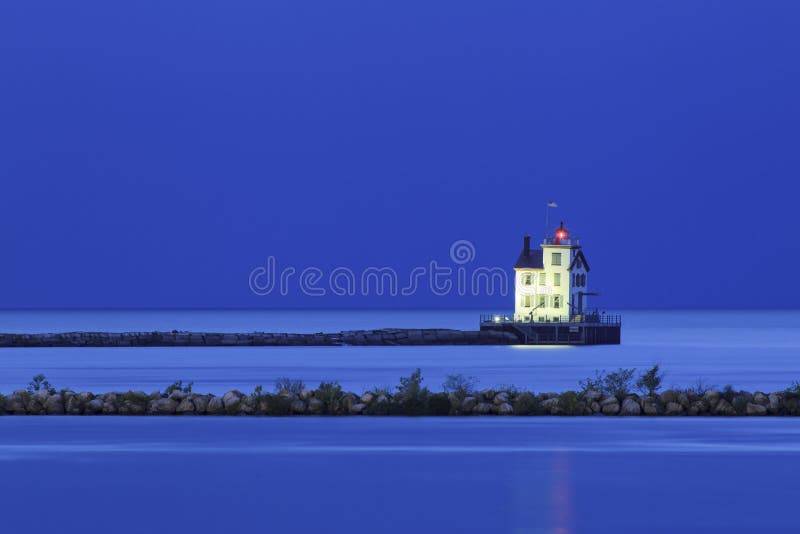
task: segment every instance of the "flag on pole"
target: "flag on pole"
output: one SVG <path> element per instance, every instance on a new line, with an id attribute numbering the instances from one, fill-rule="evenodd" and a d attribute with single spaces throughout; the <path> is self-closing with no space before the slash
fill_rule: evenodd
<path id="1" fill-rule="evenodd" d="M 553 201 L 549 201 L 547 204 L 547 207 L 553 208 L 557 208 L 558 207 L 557 203 Z"/>

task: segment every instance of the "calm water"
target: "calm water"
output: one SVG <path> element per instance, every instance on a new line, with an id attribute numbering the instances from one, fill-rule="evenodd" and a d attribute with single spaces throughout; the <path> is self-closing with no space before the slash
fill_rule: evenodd
<path id="1" fill-rule="evenodd" d="M 0 466 L 5 490 L 1 502 L 3 532 L 27 532 L 33 523 L 41 532 L 452 532 L 456 533 L 797 532 L 797 504 L 800 500 L 800 428 L 792 419 L 770 418 L 746 421 L 714 419 L 480 418 L 283 418 L 36 418 L 4 417 L 0 419 Z"/>
<path id="2" fill-rule="evenodd" d="M 624 313 L 622 346 L 570 347 L 333 347 L 145 348 L 76 348 L 0 349 L 0 392 L 26 385 L 32 375 L 42 371 L 56 386 L 80 390 L 159 389 L 176 380 L 194 381 L 197 391 L 220 393 L 235 388 L 250 392 L 259 383 L 269 388 L 277 377 L 288 376 L 315 386 L 322 380 L 338 380 L 347 389 L 394 386 L 399 377 L 421 367 L 428 387 L 438 388 L 447 374 L 458 373 L 476 376 L 484 387 L 513 384 L 539 391 L 570 389 L 596 369 L 626 367 L 646 367 L 659 362 L 667 374 L 666 385 L 689 386 L 701 378 L 714 385 L 767 390 L 782 389 L 800 377 L 800 311 L 759 311 L 665 312 L 637 311 Z M 29 332 L 85 330 L 137 330 L 280 331 L 308 332 L 387 327 L 427 327 L 476 328 L 478 311 L 391 312 L 381 311 L 94 311 L 0 312 L 0 331 Z"/>
<path id="3" fill-rule="evenodd" d="M 800 501 L 800 420 L 793 418 L 728 419 L 516 418 L 38 418 L 0 417 L 0 472 L 6 490 L 0 500 L 0 532 L 20 532 L 35 526 L 42 531 L 67 532 L 362 532 L 554 533 L 611 532 L 797 532 L 796 504 Z M 111 349 L 0 349 L 0 391 L 23 387 L 34 373 L 44 372 L 55 385 L 79 390 L 160 389 L 176 379 L 195 380 L 196 390 L 218 392 L 236 387 L 248 392 L 257 384 L 269 385 L 281 375 L 316 383 L 337 378 L 347 389 L 395 385 L 399 376 L 421 366 L 428 385 L 437 389 L 447 373 L 476 375 L 485 387 L 511 383 L 543 391 L 570 388 L 597 368 L 643 367 L 659 361 L 668 373 L 668 384 L 689 385 L 700 376 L 714 384 L 774 390 L 800 379 L 800 312 L 627 312 L 621 346 L 574 348 L 471 347 L 153 348 Z M 0 331 L 132 330 L 313 331 L 387 327 L 475 327 L 477 312 L 276 312 L 218 311 L 49 312 L 0 312 Z"/>

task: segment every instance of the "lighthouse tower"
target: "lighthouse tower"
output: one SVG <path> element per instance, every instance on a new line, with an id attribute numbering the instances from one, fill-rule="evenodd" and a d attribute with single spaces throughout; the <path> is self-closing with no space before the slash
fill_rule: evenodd
<path id="1" fill-rule="evenodd" d="M 563 321 L 582 315 L 586 307 L 587 275 L 589 268 L 578 240 L 572 236 L 562 222 L 550 237 L 546 235 L 538 250 L 531 249 L 530 236 L 524 236 L 523 249 L 514 267 L 515 273 L 515 321 Z"/>

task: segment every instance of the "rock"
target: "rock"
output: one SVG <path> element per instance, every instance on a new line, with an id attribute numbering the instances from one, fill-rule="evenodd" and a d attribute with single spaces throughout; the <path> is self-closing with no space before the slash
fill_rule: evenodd
<path id="1" fill-rule="evenodd" d="M 768 397 L 768 412 L 771 414 L 780 414 L 782 407 L 782 400 L 780 396 L 775 393 L 770 393 Z"/>
<path id="2" fill-rule="evenodd" d="M 48 397 L 44 404 L 44 408 L 47 414 L 51 415 L 60 414 L 64 414 L 65 412 L 64 406 L 62 398 L 60 394 L 56 394 L 48 396 Z"/>
<path id="3" fill-rule="evenodd" d="M 364 404 L 370 404 L 376 396 L 371 392 L 365 392 L 360 398 L 360 402 Z"/>
<path id="4" fill-rule="evenodd" d="M 498 415 L 513 415 L 513 408 L 511 404 L 507 403 L 503 403 L 498 406 Z"/>
<path id="5" fill-rule="evenodd" d="M 180 402 L 177 407 L 175 411 L 178 414 L 195 414 L 195 407 L 193 403 L 189 397 L 184 397 Z M 171 397 L 170 397 L 171 400 L 176 400 Z"/>
<path id="6" fill-rule="evenodd" d="M 390 398 L 386 395 L 384 394 L 380 394 L 375 401 L 378 404 L 382 404 L 390 402 Z"/>
<path id="7" fill-rule="evenodd" d="M 353 393 L 349 392 L 343 395 L 340 400 L 340 408 L 343 412 L 348 413 L 357 402 L 359 399 Z"/>
<path id="8" fill-rule="evenodd" d="M 118 405 L 118 414 L 123 415 L 144 415 L 146 412 L 149 401 L 146 396 L 145 399 L 124 399 L 121 404 Z"/>
<path id="9" fill-rule="evenodd" d="M 81 415 L 83 412 L 83 406 L 84 402 L 81 396 L 68 391 L 65 395 L 65 412 L 70 415 Z"/>
<path id="10" fill-rule="evenodd" d="M 473 409 L 473 413 L 480 415 L 487 415 L 491 413 L 492 405 L 484 402 L 479 402 Z"/>
<path id="11" fill-rule="evenodd" d="M 733 407 L 725 398 L 719 400 L 714 410 L 714 414 L 719 415 L 726 415 L 724 416 L 736 415 L 735 409 Z"/>
<path id="12" fill-rule="evenodd" d="M 291 413 L 298 414 L 302 414 L 306 412 L 306 403 L 302 400 L 298 398 L 291 402 L 290 409 Z"/>
<path id="13" fill-rule="evenodd" d="M 111 393 L 103 396 L 103 414 L 108 415 L 112 415 L 118 413 L 117 398 L 116 394 Z"/>
<path id="14" fill-rule="evenodd" d="M 216 396 L 211 396 L 208 401 L 206 408 L 206 413 L 210 415 L 218 415 L 224 413 L 224 404 L 221 398 Z"/>
<path id="15" fill-rule="evenodd" d="M 460 411 L 463 413 L 471 413 L 477 404 L 477 400 L 473 396 L 468 396 L 463 399 L 460 406 Z"/>
<path id="16" fill-rule="evenodd" d="M 600 403 L 602 413 L 606 415 L 617 415 L 620 410 L 620 406 L 617 399 L 613 398 L 613 402 L 605 402 L 609 400 L 607 399 Z"/>
<path id="17" fill-rule="evenodd" d="M 685 409 L 687 409 L 691 406 L 691 402 L 689 398 L 685 393 L 681 392 L 678 396 L 678 398 L 677 402 L 682 405 Z"/>
<path id="18" fill-rule="evenodd" d="M 688 415 L 700 415 L 705 414 L 708 408 L 704 401 L 697 400 L 692 403 L 687 411 Z"/>
<path id="19" fill-rule="evenodd" d="M 504 392 L 501 392 L 496 394 L 493 400 L 494 404 L 498 405 L 503 404 L 508 402 L 508 394 Z"/>
<path id="20" fill-rule="evenodd" d="M 364 412 L 364 409 L 368 406 L 362 402 L 358 402 L 360 403 L 354 404 L 350 407 L 350 413 L 354 415 L 357 415 Z"/>
<path id="21" fill-rule="evenodd" d="M 681 415 L 684 411 L 684 407 L 680 403 L 674 402 L 668 402 L 666 405 L 665 415 L 671 416 L 672 415 Z"/>
<path id="22" fill-rule="evenodd" d="M 623 402 L 621 408 L 621 415 L 625 416 L 636 415 L 641 415 L 641 408 L 638 402 L 632 398 L 626 398 Z"/>
<path id="23" fill-rule="evenodd" d="M 583 393 L 583 397 L 587 402 L 591 402 L 598 401 L 602 398 L 602 394 L 598 391 L 594 390 L 588 390 Z"/>
<path id="24" fill-rule="evenodd" d="M 308 401 L 313 395 L 313 390 L 305 389 L 306 388 L 302 389 L 300 393 L 299 398 L 304 401 Z"/>
<path id="25" fill-rule="evenodd" d="M 592 413 L 600 413 L 602 409 L 598 401 L 594 401 L 589 405 L 589 409 L 590 409 Z"/>
<path id="26" fill-rule="evenodd" d="M 177 388 L 170 393 L 168 397 L 174 400 L 179 403 L 184 400 L 187 396 L 187 394 Z"/>
<path id="27" fill-rule="evenodd" d="M 758 416 L 767 414 L 767 407 L 761 404 L 751 403 L 746 404 L 746 414 L 749 416 Z"/>
<path id="28" fill-rule="evenodd" d="M 238 409 L 239 413 L 246 415 L 251 415 L 255 413 L 256 407 L 256 402 L 254 398 L 250 396 L 241 396 L 238 405 Z"/>
<path id="29" fill-rule="evenodd" d="M 611 404 L 617 404 L 619 403 L 618 399 L 614 396 L 607 396 L 607 397 L 600 401 L 601 406 Z"/>
<path id="30" fill-rule="evenodd" d="M 104 402 L 102 398 L 93 398 L 84 405 L 84 413 L 90 415 L 98 414 L 102 412 L 104 406 Z"/>
<path id="31" fill-rule="evenodd" d="M 663 407 L 660 402 L 658 402 L 656 397 L 650 396 L 649 395 L 640 398 L 639 402 L 643 412 L 646 415 L 652 416 L 653 415 L 661 415 L 663 412 Z"/>
<path id="32" fill-rule="evenodd" d="M 22 415 L 27 413 L 26 406 L 27 402 L 25 396 L 28 395 L 27 392 L 18 390 L 13 392 L 11 395 L 6 398 L 4 409 L 6 412 L 18 415 Z"/>
<path id="33" fill-rule="evenodd" d="M 50 394 L 45 390 L 40 390 L 24 397 L 27 401 L 25 405 L 25 411 L 30 415 L 42 415 L 47 412 L 44 406 Z"/>
<path id="34" fill-rule="evenodd" d="M 769 398 L 764 393 L 760 392 L 757 391 L 753 396 L 753 403 L 765 406 L 769 404 Z"/>
<path id="35" fill-rule="evenodd" d="M 550 398 L 541 402 L 540 406 L 542 410 L 552 415 L 556 415 L 560 413 L 559 404 L 559 398 Z"/>
<path id="36" fill-rule="evenodd" d="M 200 414 L 205 414 L 209 401 L 209 397 L 205 395 L 193 395 L 191 399 L 194 406 L 195 413 Z"/>
<path id="37" fill-rule="evenodd" d="M 716 390 L 711 389 L 706 391 L 703 395 L 703 399 L 709 407 L 710 406 L 715 407 L 718 403 L 721 396 L 720 392 Z"/>
<path id="38" fill-rule="evenodd" d="M 178 406 L 178 402 L 171 398 L 162 398 L 150 402 L 149 409 L 150 413 L 157 415 L 170 415 L 174 414 Z"/>
<path id="39" fill-rule="evenodd" d="M 307 411 L 312 414 L 321 414 L 324 409 L 324 402 L 316 398 L 311 397 L 308 401 L 308 406 Z"/>
<path id="40" fill-rule="evenodd" d="M 242 396 L 240 392 L 233 390 L 235 391 L 229 391 L 224 394 L 222 398 L 223 405 L 226 412 L 231 414 L 239 412 L 239 406 L 241 402 Z"/>

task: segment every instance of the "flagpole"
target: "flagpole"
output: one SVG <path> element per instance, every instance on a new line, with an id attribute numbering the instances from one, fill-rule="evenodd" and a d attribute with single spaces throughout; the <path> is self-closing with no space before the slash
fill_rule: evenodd
<path id="1" fill-rule="evenodd" d="M 544 239 L 546 240 L 547 236 L 548 236 L 549 226 L 549 213 L 550 205 L 549 201 L 546 205 L 545 227 Z"/>
<path id="2" fill-rule="evenodd" d="M 548 236 L 549 228 L 549 209 L 552 207 L 557 207 L 557 204 L 553 201 L 548 201 L 546 205 L 545 224 L 545 240 Z"/>

